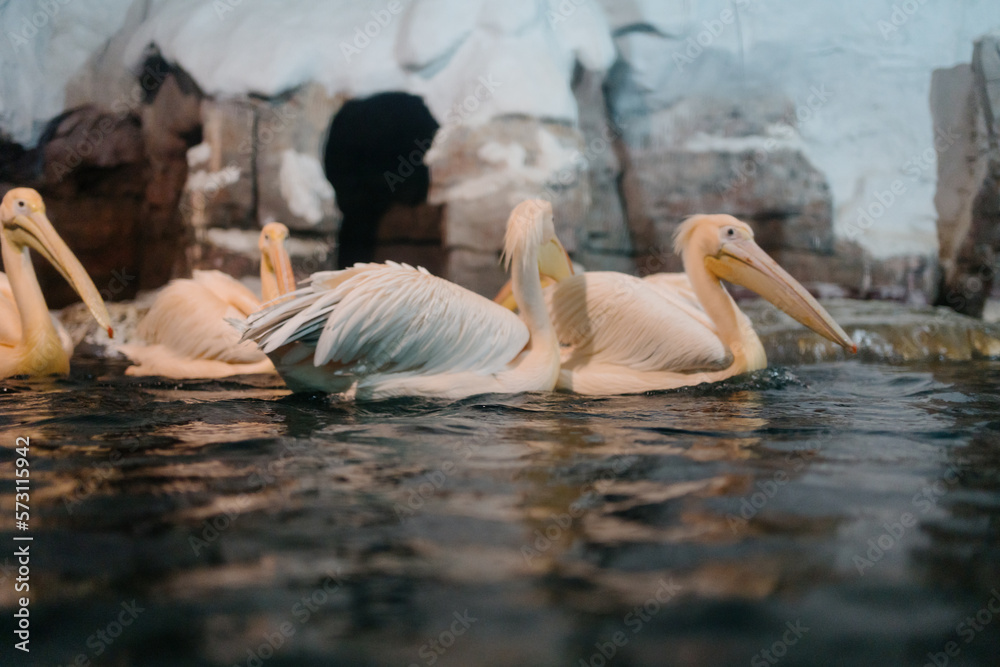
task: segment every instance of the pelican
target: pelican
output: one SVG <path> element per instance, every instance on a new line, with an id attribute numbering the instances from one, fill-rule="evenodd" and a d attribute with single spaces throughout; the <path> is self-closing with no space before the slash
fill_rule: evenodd
<path id="1" fill-rule="evenodd" d="M 30 249 L 37 251 L 57 269 L 80 296 L 100 325 L 106 328 L 109 336 L 113 335 L 109 314 L 95 286 L 80 263 L 58 235 L 46 215 L 44 202 L 38 192 L 29 188 L 14 188 L 7 193 L 0 204 L 0 244 L 6 275 L 0 273 L 0 378 L 21 375 L 37 376 L 68 373 L 73 344 L 64 330 L 56 325 L 47 307 L 31 262 Z"/>
<path id="2" fill-rule="evenodd" d="M 227 319 L 242 320 L 261 307 L 261 302 L 249 289 L 233 278 L 219 271 L 193 271 L 193 278 L 173 280 L 157 296 L 152 306 L 137 328 L 137 336 L 147 343 L 122 345 L 119 349 L 135 363 L 125 371 L 130 376 L 159 376 L 173 379 L 218 378 L 243 374 L 274 373 L 273 365 L 255 345 L 241 342 L 239 333 Z M 260 236 L 262 296 L 265 302 L 272 302 L 295 288 L 290 261 L 284 244 L 288 236 L 288 229 L 282 223 L 269 223 L 262 230 Z"/>
<path id="3" fill-rule="evenodd" d="M 519 316 L 481 296 L 418 268 L 396 263 L 360 264 L 345 270 L 313 274 L 307 286 L 292 294 L 290 300 L 251 315 L 243 339 L 258 342 L 292 390 L 337 393 L 358 399 L 377 399 L 408 395 L 456 399 L 478 394 L 553 390 L 559 373 L 559 344 L 548 315 L 540 281 L 540 273 L 563 279 L 573 272 L 567 254 L 556 238 L 550 203 L 530 199 L 518 205 L 509 216 L 504 244 L 503 261 L 512 274 L 512 290 L 522 307 Z"/>
<path id="4" fill-rule="evenodd" d="M 751 323 L 719 281 L 723 279 L 748 288 L 766 298 L 802 324 L 853 353 L 855 344 L 810 294 L 755 243 L 752 228 L 730 215 L 697 215 L 686 220 L 676 232 L 674 250 L 682 256 L 685 274 L 655 274 L 642 279 L 616 272 L 588 272 L 557 281 L 545 291 L 549 311 L 564 350 L 558 388 L 584 394 L 601 395 L 662 390 L 715 381 L 767 366 L 766 353 Z M 495 297 L 509 308 L 512 304 L 506 287 Z"/>

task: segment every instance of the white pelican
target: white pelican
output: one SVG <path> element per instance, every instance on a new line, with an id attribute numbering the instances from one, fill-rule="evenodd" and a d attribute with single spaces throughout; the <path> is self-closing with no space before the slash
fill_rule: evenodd
<path id="1" fill-rule="evenodd" d="M 0 348 L 5 344 L 10 345 L 21 339 L 21 328 L 20 317 L 14 293 L 6 274 L 0 272 Z M 67 357 L 72 357 L 75 346 L 71 336 L 55 314 L 50 312 L 50 318 L 62 345 Z"/>
<path id="2" fill-rule="evenodd" d="M 172 280 L 157 296 L 152 306 L 137 328 L 137 335 L 147 343 L 122 345 L 119 349 L 133 361 L 126 374 L 134 376 L 157 376 L 175 379 L 218 378 L 243 374 L 274 373 L 273 365 L 255 345 L 241 342 L 239 333 L 227 319 L 242 320 L 261 307 L 261 301 L 242 283 L 219 271 L 193 271 L 193 278 Z M 291 292 L 295 286 L 290 261 L 284 243 L 288 236 L 288 229 L 281 223 L 269 223 L 262 230 L 260 237 L 262 294 L 265 303 Z"/>
<path id="3" fill-rule="evenodd" d="M 555 388 L 559 369 L 559 344 L 548 316 L 539 276 L 540 272 L 561 279 L 572 273 L 569 259 L 555 235 L 550 203 L 533 199 L 518 205 L 508 219 L 503 256 L 512 273 L 513 291 L 522 307 L 519 316 L 483 297 L 420 269 L 398 264 L 357 264 L 350 269 L 313 274 L 308 286 L 294 293 L 290 300 L 251 315 L 244 338 L 259 343 L 292 390 L 350 394 L 362 400 L 409 395 L 456 399 L 480 393 L 546 391 Z"/>
<path id="4" fill-rule="evenodd" d="M 0 244 L 6 275 L 0 273 L 0 379 L 20 374 L 34 376 L 68 373 L 73 346 L 64 330 L 56 325 L 47 307 L 32 265 L 29 250 L 33 249 L 47 259 L 63 276 L 80 296 L 100 325 L 113 335 L 107 310 L 96 288 L 83 267 L 58 235 L 46 216 L 44 203 L 37 191 L 29 188 L 14 188 L 7 193 L 0 204 Z"/>
<path id="5" fill-rule="evenodd" d="M 546 289 L 546 299 L 564 351 L 558 388 L 591 395 L 621 394 L 674 388 L 719 380 L 767 366 L 765 351 L 751 324 L 719 281 L 723 279 L 753 290 L 814 331 L 851 351 L 857 347 L 815 299 L 754 242 L 753 231 L 747 224 L 729 215 L 698 215 L 685 220 L 675 235 L 675 251 L 682 256 L 686 274 L 655 274 L 642 279 L 616 272 L 589 272 L 563 279 Z M 506 288 L 496 298 L 510 308 L 511 304 Z"/>

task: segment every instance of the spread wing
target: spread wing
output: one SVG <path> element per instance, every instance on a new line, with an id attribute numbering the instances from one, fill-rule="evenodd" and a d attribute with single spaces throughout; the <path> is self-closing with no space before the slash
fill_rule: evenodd
<path id="1" fill-rule="evenodd" d="M 314 347 L 314 364 L 318 367 L 330 364 L 350 374 L 395 373 L 428 374 L 465 371 L 488 373 L 501 370 L 523 350 L 530 337 L 526 326 L 516 315 L 487 299 L 420 269 L 393 263 L 359 265 L 347 270 L 314 274 L 309 285 L 287 296 L 288 300 L 264 309 L 250 317 L 244 339 L 254 340 L 268 353 L 295 341 Z"/>
<path id="2" fill-rule="evenodd" d="M 639 278 L 616 272 L 589 272 L 564 280 L 545 291 L 549 309 L 561 343 L 571 348 L 567 364 L 596 362 L 623 366 L 639 371 L 661 371 L 692 372 L 727 368 L 732 362 L 732 356 L 717 336 L 711 322 L 697 304 L 663 286 L 653 285 Z"/>
<path id="3" fill-rule="evenodd" d="M 229 363 L 255 363 L 265 358 L 253 344 L 241 343 L 239 333 L 226 319 L 242 320 L 259 307 L 259 301 L 249 289 L 228 275 L 217 271 L 197 271 L 192 279 L 174 280 L 161 290 L 150 310 L 139 325 L 137 333 L 149 345 L 164 345 L 173 353 L 184 358 L 214 360 Z"/>

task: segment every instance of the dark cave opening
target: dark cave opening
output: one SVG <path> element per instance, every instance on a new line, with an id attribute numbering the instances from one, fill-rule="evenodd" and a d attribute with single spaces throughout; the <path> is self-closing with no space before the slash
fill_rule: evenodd
<path id="1" fill-rule="evenodd" d="M 363 99 L 347 101 L 331 121 L 324 159 L 325 172 L 336 193 L 337 203 L 343 215 L 338 242 L 339 251 L 338 264 L 341 268 L 376 260 L 376 249 L 379 244 L 401 239 L 412 245 L 440 246 L 440 238 L 425 238 L 425 233 L 414 237 L 406 231 L 410 221 L 427 218 L 427 211 L 420 212 L 429 191 L 430 175 L 423 158 L 440 127 L 421 98 L 402 92 L 387 92 Z M 400 228 L 397 232 L 379 228 L 387 225 Z"/>

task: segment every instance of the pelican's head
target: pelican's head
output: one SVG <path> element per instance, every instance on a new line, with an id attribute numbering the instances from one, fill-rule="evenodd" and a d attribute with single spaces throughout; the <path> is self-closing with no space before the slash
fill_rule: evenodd
<path id="1" fill-rule="evenodd" d="M 553 211 L 551 203 L 543 200 L 534 199 L 524 201 L 514 208 L 508 220 L 503 253 L 505 265 L 514 271 L 521 269 L 527 271 L 533 267 L 519 266 L 514 262 L 526 262 L 531 255 L 531 248 L 537 248 L 537 270 L 544 286 L 564 279 L 574 274 L 572 263 L 566 251 L 557 238 L 553 218 Z M 493 300 L 513 310 L 517 307 L 513 299 L 511 282 L 508 282 Z"/>
<path id="2" fill-rule="evenodd" d="M 858 348 L 842 329 L 804 287 L 783 269 L 755 243 L 753 231 L 747 224 L 729 215 L 697 215 L 688 219 L 680 226 L 675 237 L 675 251 L 682 255 L 686 269 L 692 262 L 701 261 L 712 275 L 752 290 L 777 306 L 786 313 L 815 332 L 853 352 Z"/>
<path id="3" fill-rule="evenodd" d="M 18 253 L 28 248 L 34 249 L 57 269 L 81 298 L 97 322 L 107 330 L 109 337 L 114 335 L 107 309 L 97 289 L 81 264 L 58 235 L 46 215 L 44 202 L 38 192 L 29 188 L 14 188 L 7 193 L 0 204 L 0 226 L 4 240 Z"/>
<path id="4" fill-rule="evenodd" d="M 269 302 L 294 290 L 296 285 L 290 259 L 285 245 L 290 233 L 284 224 L 277 222 L 272 222 L 264 225 L 259 238 L 259 247 L 261 254 L 261 274 L 263 298 L 264 302 Z"/>

